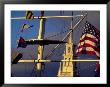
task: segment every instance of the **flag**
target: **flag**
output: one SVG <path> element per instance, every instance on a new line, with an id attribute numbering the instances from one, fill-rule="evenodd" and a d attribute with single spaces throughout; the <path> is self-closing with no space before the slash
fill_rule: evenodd
<path id="1" fill-rule="evenodd" d="M 25 40 L 23 39 L 25 38 L 20 37 L 18 44 L 18 47 L 17 48 L 21 47 L 22 48 L 26 48 L 27 45 Z"/>
<path id="2" fill-rule="evenodd" d="M 22 32 L 26 29 L 33 27 L 33 25 L 23 24 L 22 27 L 21 32 Z"/>
<path id="3" fill-rule="evenodd" d="M 17 64 L 20 59 L 22 58 L 23 54 L 21 53 L 19 53 L 12 62 L 12 64 Z"/>
<path id="4" fill-rule="evenodd" d="M 81 37 L 77 48 L 76 52 L 77 56 L 79 54 L 87 54 L 96 55 L 99 59 L 100 55 L 100 31 L 87 21 L 86 21 L 84 29 Z"/>
<path id="5" fill-rule="evenodd" d="M 32 11 L 26 11 L 26 19 L 30 19 L 33 20 L 34 19 L 34 15 L 33 15 Z"/>

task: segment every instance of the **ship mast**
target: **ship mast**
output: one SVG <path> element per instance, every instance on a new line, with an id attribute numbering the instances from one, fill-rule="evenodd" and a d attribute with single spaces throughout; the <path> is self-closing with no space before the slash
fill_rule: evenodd
<path id="1" fill-rule="evenodd" d="M 36 63 L 36 69 L 39 73 L 39 76 L 41 76 L 42 67 L 42 63 L 47 62 L 60 62 L 60 67 L 58 73 L 58 75 L 59 77 L 64 76 L 73 77 L 74 75 L 74 67 L 75 63 L 73 62 L 96 62 L 100 60 L 76 60 L 74 59 L 73 50 L 73 31 L 81 22 L 87 15 L 88 14 L 83 15 L 69 16 L 44 16 L 44 11 L 41 11 L 41 16 L 34 17 L 34 19 L 39 19 L 40 21 L 39 33 L 37 39 L 35 40 L 31 39 L 33 40 L 29 40 L 25 41 L 29 43 L 26 45 L 35 45 L 37 44 L 38 46 L 37 53 L 38 51 L 37 55 L 37 59 L 33 60 L 20 60 L 20 58 L 16 61 L 18 62 L 25 63 L 23 62 L 27 63 L 25 62 L 30 63 L 28 62 L 32 63 L 30 62 Z M 78 17 L 83 17 L 79 20 L 80 21 L 75 24 L 77 25 L 72 26 L 72 21 L 71 24 L 70 30 L 62 40 L 63 41 L 49 40 L 44 40 L 45 30 L 45 23 L 46 19 L 53 18 L 59 18 L 57 19 L 61 18 L 60 19 L 64 18 L 67 19 L 71 18 L 75 18 Z M 44 60 L 43 57 L 44 45 L 53 44 L 59 44 L 57 45 L 56 45 L 55 50 L 60 44 L 65 43 L 64 40 L 67 39 L 67 43 L 65 44 L 66 48 L 64 55 L 63 53 L 64 59 L 59 61 L 60 60 L 46 60 L 48 59 Z M 23 17 L 16 17 L 14 18 L 10 18 L 12 19 L 17 20 L 24 19 L 24 20 L 27 18 Z M 54 52 L 50 52 L 48 56 L 49 56 Z"/>
<path id="2" fill-rule="evenodd" d="M 45 29 L 45 21 L 46 19 L 41 17 L 45 16 L 44 15 L 44 11 L 41 11 L 40 25 L 39 30 L 38 38 L 36 39 L 40 40 L 43 40 L 44 39 Z M 37 50 L 38 54 L 37 52 L 37 58 L 38 60 L 42 60 L 43 58 L 44 45 L 40 44 L 38 44 L 38 52 Z M 40 76 L 41 76 L 42 64 L 43 63 L 37 63 L 36 65 L 36 69 L 40 72 Z"/>

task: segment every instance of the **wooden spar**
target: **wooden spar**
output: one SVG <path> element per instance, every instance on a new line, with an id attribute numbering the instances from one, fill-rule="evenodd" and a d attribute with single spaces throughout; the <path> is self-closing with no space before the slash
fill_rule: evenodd
<path id="1" fill-rule="evenodd" d="M 14 17 L 10 19 L 15 20 L 26 19 L 25 17 Z"/>
<path id="2" fill-rule="evenodd" d="M 41 19 L 45 18 L 43 19 L 54 18 L 74 18 L 79 17 L 83 17 L 83 15 L 77 15 L 73 16 L 44 16 L 42 17 L 38 16 L 33 18 L 36 19 L 40 19 L 43 18 Z M 17 20 L 22 19 L 26 19 L 26 17 L 14 17 L 10 19 L 16 19 Z"/>
<path id="3" fill-rule="evenodd" d="M 96 62 L 100 60 L 75 60 L 71 59 L 74 57 L 72 56 L 70 60 L 69 57 L 66 61 L 65 59 L 63 60 L 43 60 L 43 57 L 44 45 L 39 44 L 38 47 L 37 59 L 35 60 L 20 60 L 17 62 L 22 63 L 32 63 L 36 62 L 37 64 L 36 65 L 36 69 L 39 71 L 43 70 L 42 69 L 42 63 L 45 62 L 64 62 L 62 63 L 67 62 L 71 62 L 71 66 L 72 65 L 72 62 Z M 69 19 L 70 18 L 83 17 L 79 20 L 78 24 L 77 22 L 76 24 L 73 28 L 72 26 L 70 30 L 67 34 L 62 40 L 63 41 L 71 34 L 72 36 L 72 32 L 75 28 L 76 30 L 76 28 L 86 16 L 87 14 L 83 15 L 79 15 L 71 16 L 43 16 L 45 15 L 34 17 L 34 19 L 40 19 L 40 21 L 39 34 L 37 39 L 39 40 L 43 39 L 42 40 L 44 39 L 45 31 L 45 20 L 49 18 L 64 18 Z M 16 20 L 22 19 L 26 19 L 26 17 L 16 17 L 18 18 L 14 17 L 16 18 L 10 18 L 13 19 L 18 19 Z M 45 59 L 51 55 L 52 53 L 52 52 L 48 55 L 47 55 Z M 53 49 L 55 49 L 61 44 L 59 44 Z M 72 68 L 73 67 L 69 68 L 72 70 L 70 71 L 73 71 Z M 66 55 L 65 53 L 65 57 L 66 59 Z M 72 43 L 72 38 L 71 41 Z M 71 47 L 72 49 L 72 44 Z M 73 54 L 72 52 L 71 54 Z M 72 75 L 73 77 L 73 74 Z"/>
<path id="4" fill-rule="evenodd" d="M 39 31 L 38 40 L 42 39 L 43 40 L 44 39 L 45 29 L 45 19 L 41 18 L 40 21 L 40 26 Z M 38 60 L 42 60 L 43 58 L 44 45 L 39 44 L 38 47 L 38 53 L 37 54 Z M 42 67 L 42 64 L 41 63 L 37 63 L 36 68 L 37 66 L 37 70 L 41 71 Z M 44 14 L 43 13 L 43 15 L 44 15 Z"/>
<path id="5" fill-rule="evenodd" d="M 36 63 L 49 62 L 100 62 L 100 60 L 96 60 L 88 59 L 75 59 L 73 60 L 20 60 L 17 62 L 22 63 L 27 63 L 25 62 L 29 63 L 33 63 L 36 62 Z"/>

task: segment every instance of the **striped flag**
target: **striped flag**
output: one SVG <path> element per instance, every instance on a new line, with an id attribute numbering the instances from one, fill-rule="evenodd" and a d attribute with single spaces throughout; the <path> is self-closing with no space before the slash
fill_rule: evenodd
<path id="1" fill-rule="evenodd" d="M 23 24 L 22 27 L 21 32 L 22 32 L 27 29 L 33 27 L 33 25 Z"/>
<path id="2" fill-rule="evenodd" d="M 99 59 L 100 55 L 100 31 L 97 29 L 91 24 L 87 21 L 86 21 L 84 29 L 81 37 L 76 51 L 76 54 L 87 54 L 96 55 Z"/>
<path id="3" fill-rule="evenodd" d="M 34 19 L 34 15 L 33 15 L 32 11 L 26 11 L 26 19 L 30 19 L 33 20 Z"/>

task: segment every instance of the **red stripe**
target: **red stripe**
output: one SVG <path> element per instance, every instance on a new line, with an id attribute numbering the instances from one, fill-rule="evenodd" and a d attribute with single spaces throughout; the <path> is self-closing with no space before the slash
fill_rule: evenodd
<path id="1" fill-rule="evenodd" d="M 93 46 L 92 45 L 88 43 L 84 43 L 84 45 L 79 45 L 77 49 L 79 49 L 85 47 L 91 47 L 95 50 L 100 53 L 100 45 L 99 47 Z"/>
<path id="2" fill-rule="evenodd" d="M 101 56 L 97 56 L 95 52 L 96 51 L 89 51 L 85 49 L 86 50 L 82 49 L 80 52 L 76 52 L 76 55 L 81 54 L 86 54 L 95 55 L 99 58 Z M 100 54 L 100 51 L 99 52 Z"/>
<path id="3" fill-rule="evenodd" d="M 100 54 L 100 48 L 92 47 L 94 46 L 89 46 L 89 43 L 87 47 L 87 45 L 87 43 L 85 48 L 88 47 L 91 47 Z M 84 46 L 79 46 L 77 49 L 77 50 L 81 48 L 84 48 Z M 86 49 L 86 51 L 87 51 L 87 50 Z"/>
<path id="4" fill-rule="evenodd" d="M 86 43 L 83 45 L 78 46 L 77 50 L 78 49 L 85 47 L 92 47 L 94 50 L 97 49 L 96 47 Z"/>
<path id="5" fill-rule="evenodd" d="M 86 45 L 85 48 L 87 47 L 91 47 L 96 51 L 100 53 L 100 47 L 98 48 L 93 46 L 89 46 L 89 44 L 84 44 Z M 80 46 L 76 49 L 84 48 L 84 46 Z"/>
<path id="6" fill-rule="evenodd" d="M 79 41 L 82 42 L 86 40 L 89 40 L 96 43 L 97 41 L 93 38 L 86 36 L 84 38 Z"/>
<path id="7" fill-rule="evenodd" d="M 89 51 L 83 50 L 81 52 L 77 52 L 77 54 L 86 54 L 95 55 L 97 54 L 93 51 Z"/>

